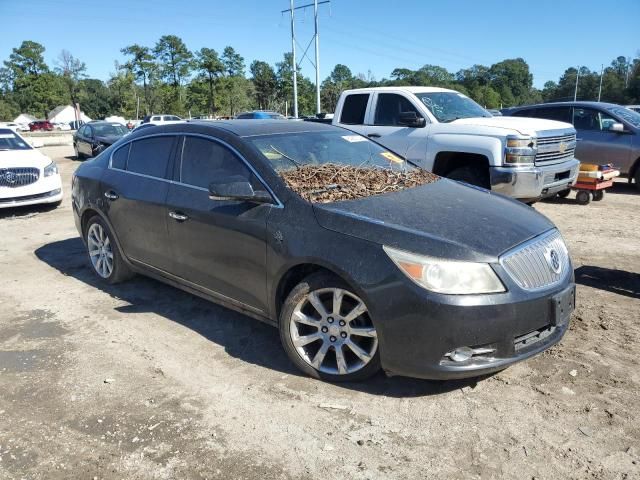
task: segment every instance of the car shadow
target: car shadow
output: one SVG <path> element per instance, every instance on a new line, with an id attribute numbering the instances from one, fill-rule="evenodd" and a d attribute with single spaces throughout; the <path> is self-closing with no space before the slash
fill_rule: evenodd
<path id="1" fill-rule="evenodd" d="M 89 266 L 84 245 L 79 237 L 45 244 L 34 252 L 37 258 L 64 274 L 70 276 L 125 302 L 125 306 L 115 307 L 119 313 L 154 313 L 193 330 L 207 339 L 223 347 L 228 354 L 244 361 L 290 375 L 303 376 L 289 361 L 281 346 L 277 329 L 237 312 L 228 309 L 157 281 L 140 275 L 122 284 L 110 285 L 100 280 Z M 395 397 L 413 397 L 435 395 L 467 387 L 473 387 L 486 376 L 471 379 L 444 381 L 432 381 L 400 377 L 389 377 L 381 373 L 365 382 L 339 383 L 338 387 L 376 395 Z"/>
<path id="2" fill-rule="evenodd" d="M 606 188 L 605 198 L 608 193 L 616 195 L 620 194 L 629 195 L 640 195 L 640 190 L 635 183 L 628 183 L 628 179 L 624 178 L 614 182 L 613 186 L 607 189 Z"/>
<path id="3" fill-rule="evenodd" d="M 611 269 L 595 266 L 586 265 L 580 267 L 575 270 L 575 283 L 603 290 L 636 299 L 640 299 L 640 274 L 615 269 Z"/>

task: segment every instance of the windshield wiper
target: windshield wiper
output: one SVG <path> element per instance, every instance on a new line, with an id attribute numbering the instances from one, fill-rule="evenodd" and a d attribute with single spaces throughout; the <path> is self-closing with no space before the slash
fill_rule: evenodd
<path id="1" fill-rule="evenodd" d="M 270 144 L 270 148 L 283 157 L 287 159 L 293 163 L 296 167 L 296 168 L 300 168 L 304 164 L 300 162 L 299 162 L 275 148 L 274 146 Z"/>

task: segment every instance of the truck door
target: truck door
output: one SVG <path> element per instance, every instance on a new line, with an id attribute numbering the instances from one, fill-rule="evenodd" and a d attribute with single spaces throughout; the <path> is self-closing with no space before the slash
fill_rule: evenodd
<path id="1" fill-rule="evenodd" d="M 419 165 L 424 166 L 426 155 L 427 130 L 423 127 L 409 127 L 400 123 L 400 114 L 405 113 L 415 113 L 416 117 L 420 118 L 424 117 L 408 98 L 398 93 L 377 93 L 374 98 L 367 123 L 363 129 L 365 135 Z"/>

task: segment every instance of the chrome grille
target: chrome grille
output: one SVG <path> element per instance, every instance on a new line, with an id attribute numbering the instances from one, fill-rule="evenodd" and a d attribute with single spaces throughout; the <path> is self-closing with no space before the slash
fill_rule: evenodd
<path id="1" fill-rule="evenodd" d="M 544 137 L 539 137 L 537 140 L 537 152 L 535 160 L 535 164 L 545 164 L 568 158 L 573 158 L 576 146 L 576 134 L 571 134 L 567 135 Z"/>
<path id="2" fill-rule="evenodd" d="M 560 234 L 556 229 L 517 247 L 500 258 L 500 262 L 512 279 L 522 288 L 526 290 L 536 290 L 550 287 L 560 282 L 570 273 L 571 265 L 568 251 Z M 554 269 L 554 255 L 558 265 L 558 269 Z"/>
<path id="3" fill-rule="evenodd" d="M 35 168 L 10 168 L 6 169 L 0 169 L 0 187 L 5 187 L 14 188 L 28 185 L 36 182 L 39 178 L 39 169 Z"/>

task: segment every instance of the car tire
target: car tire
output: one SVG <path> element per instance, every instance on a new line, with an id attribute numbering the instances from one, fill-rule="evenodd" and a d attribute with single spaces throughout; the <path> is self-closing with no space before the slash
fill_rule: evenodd
<path id="1" fill-rule="evenodd" d="M 362 381 L 376 374 L 381 367 L 377 334 L 365 304 L 343 280 L 329 273 L 321 272 L 308 276 L 292 289 L 282 306 L 279 321 L 279 328 L 282 345 L 290 359 L 299 370 L 312 377 L 331 382 Z"/>
<path id="2" fill-rule="evenodd" d="M 571 191 L 570 189 L 566 189 L 557 193 L 558 197 L 563 198 L 567 198 L 569 195 Z"/>
<path id="3" fill-rule="evenodd" d="M 638 166 L 634 174 L 634 177 L 636 189 L 640 190 L 640 166 Z"/>
<path id="4" fill-rule="evenodd" d="M 124 260 L 112 233 L 104 220 L 100 216 L 94 215 L 87 223 L 85 230 L 85 240 L 90 263 L 95 273 L 102 279 L 110 284 L 114 284 L 119 283 L 132 277 L 133 273 Z"/>
<path id="5" fill-rule="evenodd" d="M 590 203 L 591 199 L 590 193 L 588 191 L 584 190 L 579 190 L 576 195 L 576 201 L 581 205 L 586 205 Z"/>
<path id="6" fill-rule="evenodd" d="M 593 201 L 599 201 L 603 200 L 604 196 L 604 190 L 597 190 L 593 192 Z"/>
<path id="7" fill-rule="evenodd" d="M 487 170 L 479 167 L 466 166 L 464 167 L 456 168 L 447 174 L 446 177 L 450 179 L 463 182 L 483 188 L 490 189 L 489 174 Z"/>

